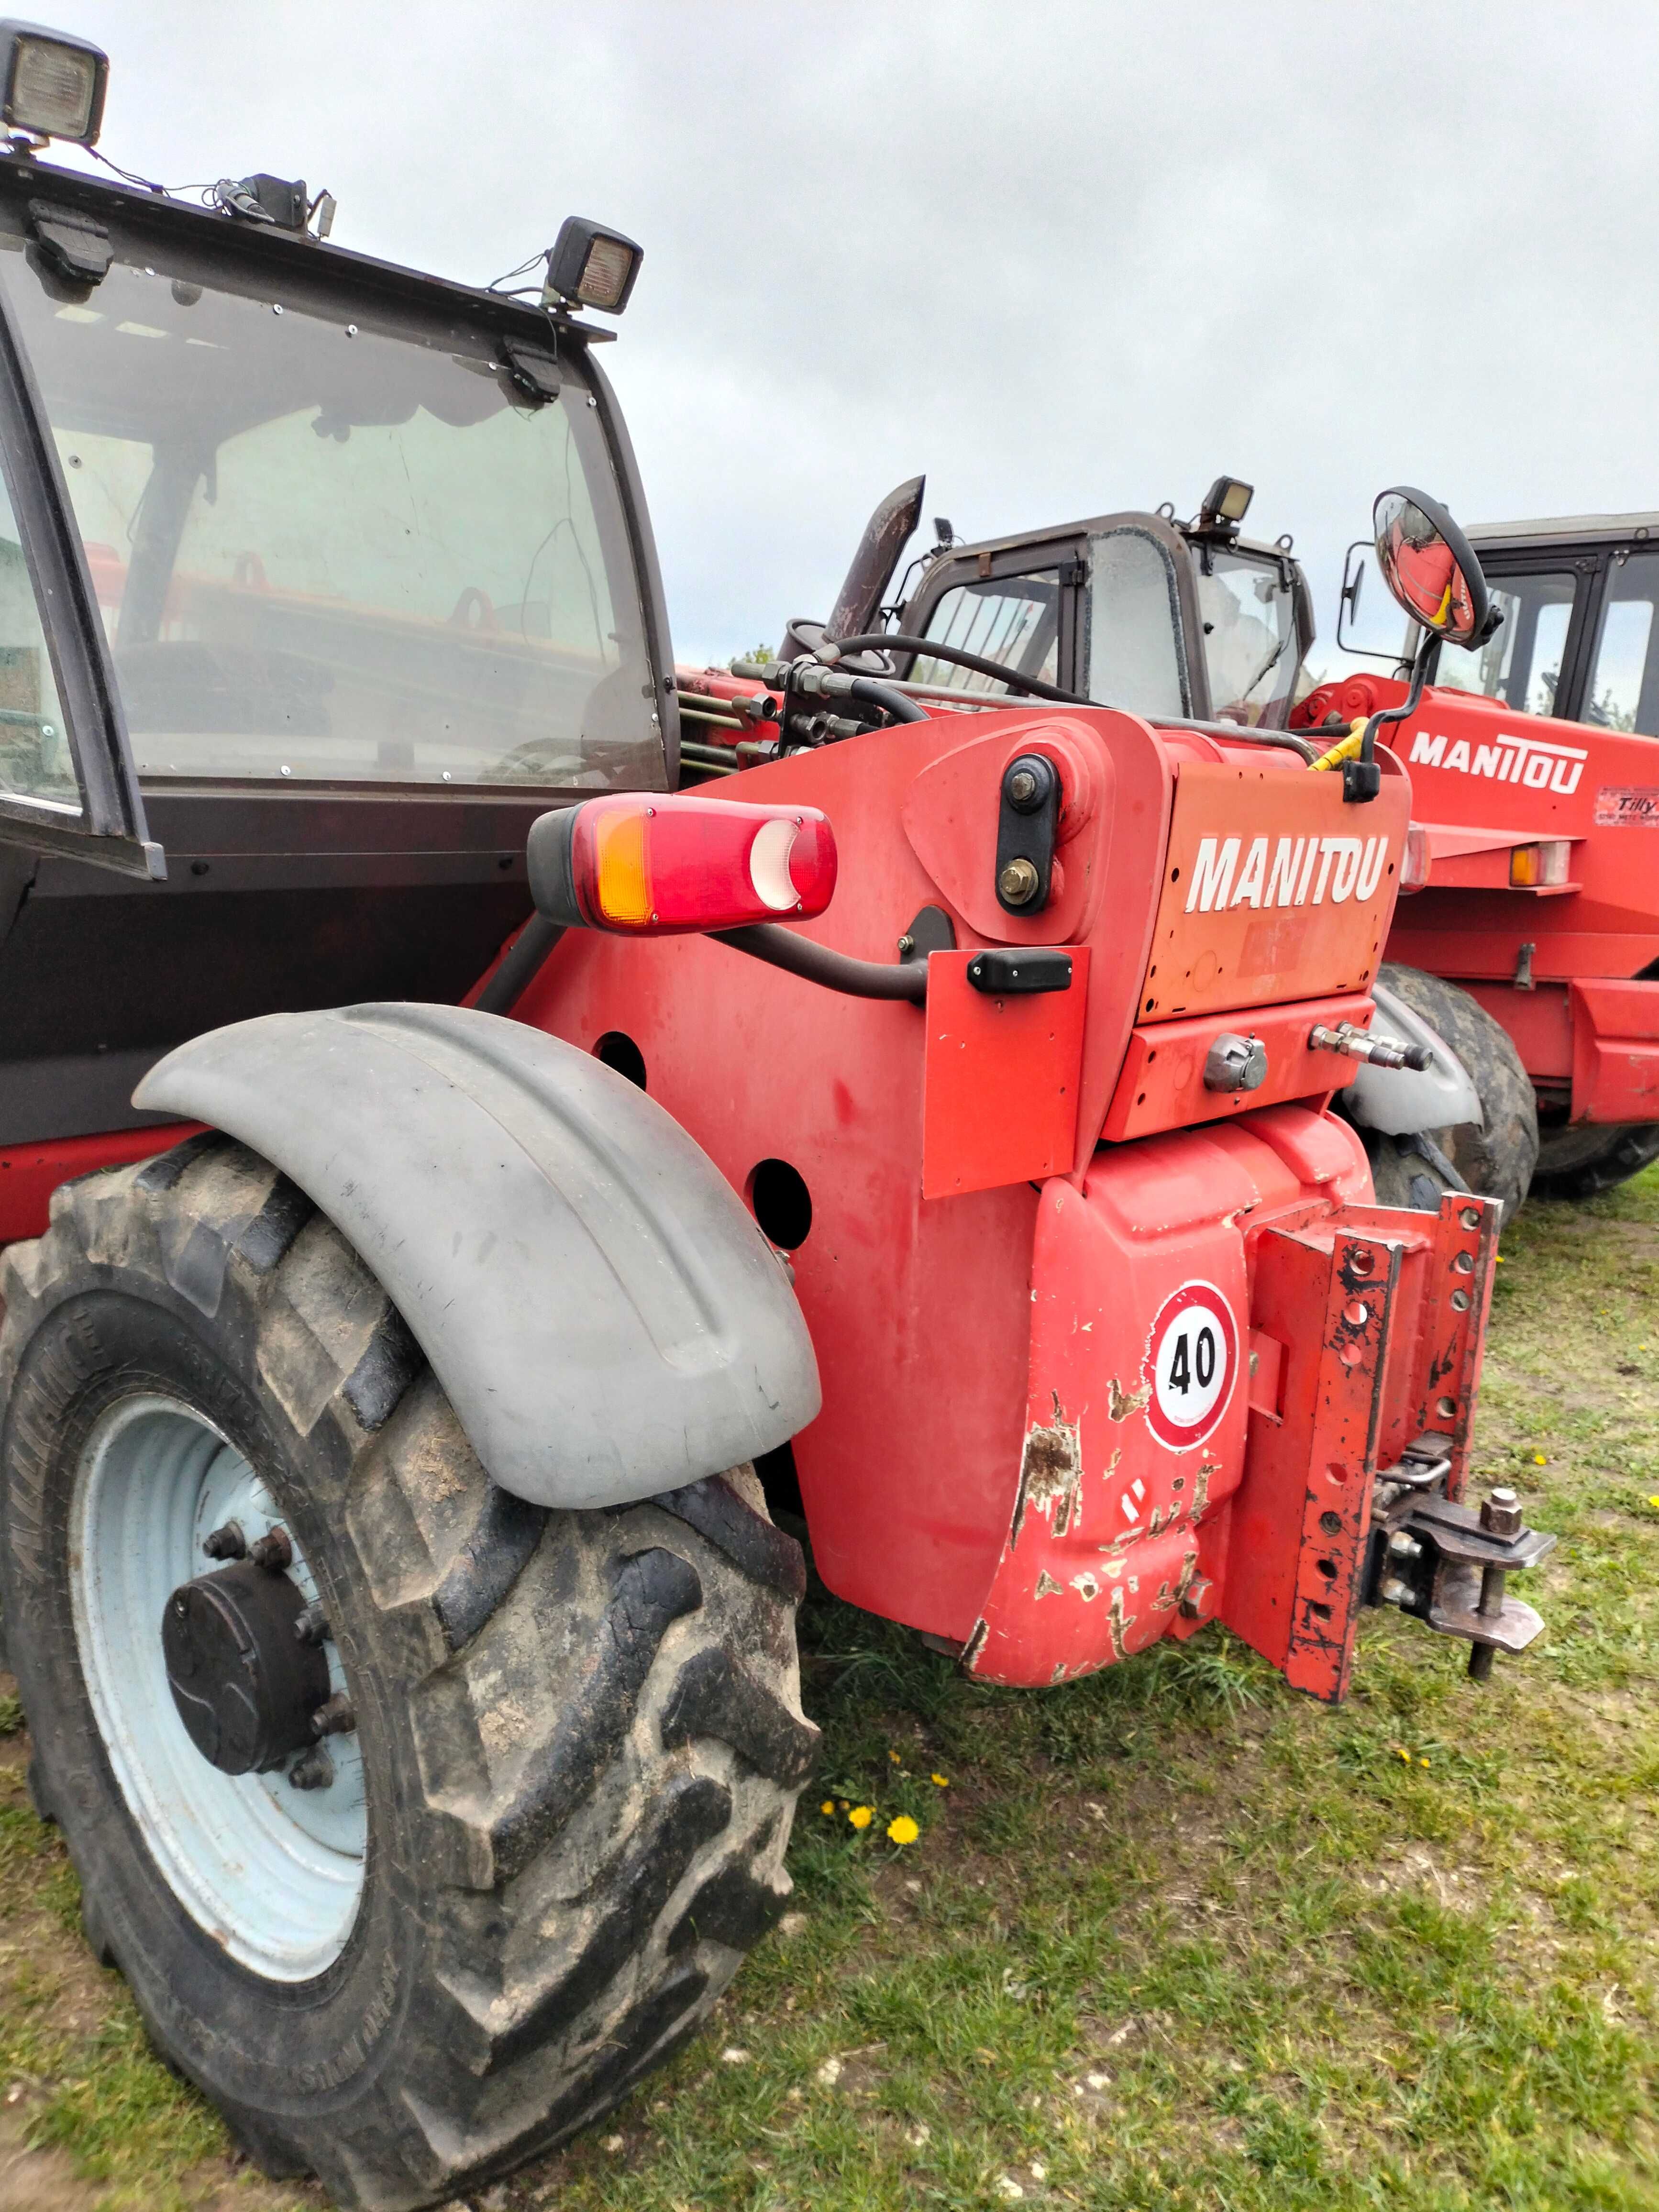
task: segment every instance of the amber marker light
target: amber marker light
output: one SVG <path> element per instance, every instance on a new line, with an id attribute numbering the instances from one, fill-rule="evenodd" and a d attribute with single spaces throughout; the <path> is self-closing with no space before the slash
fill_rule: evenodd
<path id="1" fill-rule="evenodd" d="M 1567 883 L 1570 840 L 1551 840 L 1515 848 L 1511 850 L 1510 879 L 1512 888 L 1557 888 Z"/>
<path id="2" fill-rule="evenodd" d="M 544 815 L 533 824 L 526 844 L 531 887 L 539 912 L 556 923 L 634 934 L 662 934 L 732 929 L 762 922 L 809 919 L 825 911 L 835 890 L 837 862 L 833 830 L 823 812 L 809 807 L 770 807 L 690 795 L 629 795 L 599 799 Z"/>

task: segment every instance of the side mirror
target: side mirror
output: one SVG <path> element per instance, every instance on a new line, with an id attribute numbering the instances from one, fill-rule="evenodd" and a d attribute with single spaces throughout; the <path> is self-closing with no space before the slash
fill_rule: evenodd
<path id="1" fill-rule="evenodd" d="M 1382 579 L 1404 612 L 1430 635 L 1464 647 L 1481 641 L 1492 628 L 1490 593 L 1478 561 L 1463 532 L 1442 504 L 1411 487 L 1395 487 L 1380 495 L 1374 508 L 1374 544 Z"/>
<path id="2" fill-rule="evenodd" d="M 1344 574 L 1338 603 L 1336 641 L 1340 649 L 1354 650 L 1351 641 L 1352 629 L 1358 617 L 1365 567 L 1363 556 L 1356 562 L 1354 556 L 1367 542 L 1361 539 L 1350 545 L 1345 556 Z"/>

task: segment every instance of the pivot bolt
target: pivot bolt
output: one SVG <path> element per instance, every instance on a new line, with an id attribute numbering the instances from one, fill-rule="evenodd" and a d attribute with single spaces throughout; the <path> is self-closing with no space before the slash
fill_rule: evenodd
<path id="1" fill-rule="evenodd" d="M 1521 1533 L 1523 1523 L 1517 1493 L 1511 1487 L 1499 1487 L 1492 1490 L 1480 1508 L 1481 1527 L 1486 1533 L 1504 1538 L 1513 1538 Z"/>
<path id="2" fill-rule="evenodd" d="M 324 1746 L 318 1744 L 302 1753 L 289 1771 L 288 1779 L 291 1786 L 302 1790 L 309 1790 L 330 1787 L 335 1778 L 333 1763 Z"/>
<path id="3" fill-rule="evenodd" d="M 203 1540 L 202 1547 L 205 1556 L 216 1560 L 238 1560 L 246 1556 L 247 1546 L 244 1533 L 239 1522 L 233 1519 L 209 1533 Z"/>
<path id="4" fill-rule="evenodd" d="M 353 1732 L 356 1726 L 355 1709 L 349 1696 L 343 1692 L 335 1692 L 317 1707 L 310 1719 L 313 1733 L 318 1736 Z"/>
<path id="5" fill-rule="evenodd" d="M 1034 771 L 1028 768 L 1020 767 L 1016 769 L 1009 776 L 1006 787 L 1007 796 L 1011 804 L 1023 811 L 1038 794 L 1038 780 Z"/>
<path id="6" fill-rule="evenodd" d="M 1026 905 L 1035 897 L 1040 887 L 1040 878 L 1036 868 L 1030 860 L 1020 857 L 1011 860 L 1001 870 L 998 879 L 999 890 L 1003 899 L 1009 906 Z"/>
<path id="7" fill-rule="evenodd" d="M 1396 1606 L 1403 1606 L 1412 1595 L 1410 1587 L 1398 1577 L 1390 1577 L 1382 1583 L 1379 1594 L 1383 1602 Z"/>
<path id="8" fill-rule="evenodd" d="M 1407 1561 L 1415 1559 L 1421 1556 L 1422 1547 L 1419 1541 L 1403 1530 L 1396 1530 L 1389 1537 L 1388 1547 L 1390 1556 Z"/>
<path id="9" fill-rule="evenodd" d="M 295 1620 L 294 1633 L 300 1642 L 315 1646 L 330 1638 L 331 1633 L 330 1625 L 325 1610 L 320 1601 L 313 1601 L 304 1607 Z"/>
<path id="10" fill-rule="evenodd" d="M 256 1565 L 272 1573 L 284 1572 L 293 1563 L 293 1546 L 286 1530 L 276 1525 L 246 1547 L 246 1556 Z"/>

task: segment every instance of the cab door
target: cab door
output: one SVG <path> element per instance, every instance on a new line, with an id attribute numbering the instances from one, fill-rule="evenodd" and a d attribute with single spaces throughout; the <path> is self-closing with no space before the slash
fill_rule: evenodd
<path id="1" fill-rule="evenodd" d="M 150 837 L 95 596 L 53 442 L 45 432 L 30 371 L 9 304 L 0 295 L 0 847 L 66 856 L 156 882 L 167 876 L 163 848 Z M 22 863 L 0 869 L 0 886 L 20 873 Z M 9 917 L 0 911 L 0 936 Z"/>

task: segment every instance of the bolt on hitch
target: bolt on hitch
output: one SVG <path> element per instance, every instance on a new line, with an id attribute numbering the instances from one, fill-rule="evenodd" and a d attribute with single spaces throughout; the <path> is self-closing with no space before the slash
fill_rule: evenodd
<path id="1" fill-rule="evenodd" d="M 1477 1510 L 1443 1494 L 1451 1460 L 1437 1437 L 1424 1437 L 1407 1449 L 1400 1464 L 1380 1474 L 1364 1586 L 1364 1603 L 1394 1605 L 1441 1634 L 1464 1638 L 1471 1644 L 1468 1674 L 1477 1681 L 1489 1679 L 1498 1650 L 1517 1655 L 1534 1640 L 1545 1624 L 1534 1608 L 1507 1593 L 1508 1576 L 1536 1565 L 1555 1547 L 1555 1535 L 1526 1528 L 1515 1491 L 1496 1487 Z"/>

